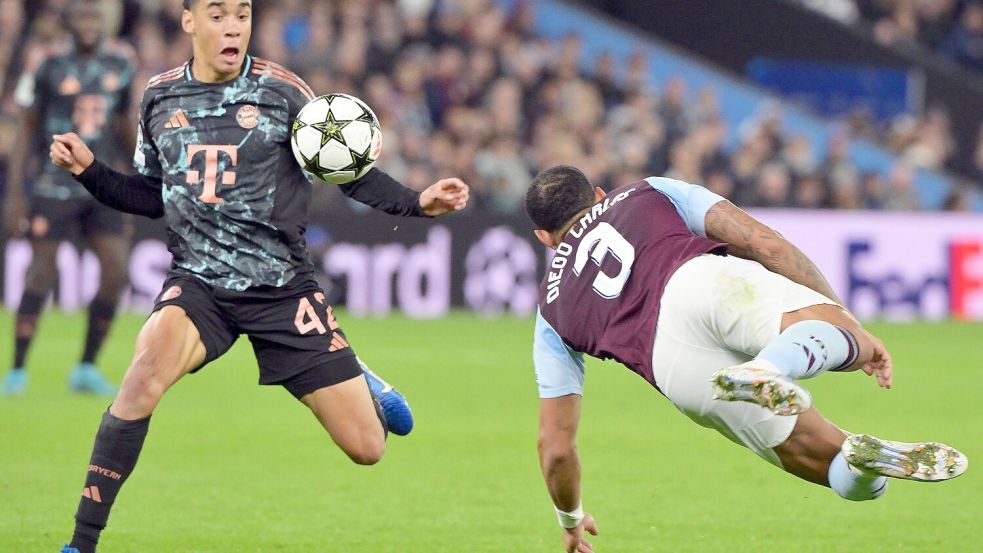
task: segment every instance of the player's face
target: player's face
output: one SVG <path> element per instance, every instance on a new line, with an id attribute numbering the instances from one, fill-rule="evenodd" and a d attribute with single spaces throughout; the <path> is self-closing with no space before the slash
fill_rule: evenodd
<path id="1" fill-rule="evenodd" d="M 209 74 L 196 76 L 200 79 L 222 81 L 236 75 L 240 72 L 251 35 L 252 13 L 251 0 L 198 0 L 192 4 L 191 9 L 184 12 L 182 23 L 185 31 L 192 35 L 196 69 L 202 66 Z"/>
<path id="2" fill-rule="evenodd" d="M 69 20 L 70 29 L 77 46 L 84 50 L 93 50 L 103 39 L 105 24 L 104 15 L 98 4 L 90 2 L 82 2 L 73 7 Z"/>

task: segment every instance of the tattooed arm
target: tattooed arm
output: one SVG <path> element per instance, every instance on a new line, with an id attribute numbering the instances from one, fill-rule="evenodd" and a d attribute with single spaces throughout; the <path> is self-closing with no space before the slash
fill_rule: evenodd
<path id="1" fill-rule="evenodd" d="M 728 201 L 719 201 L 706 213 L 705 224 L 707 238 L 728 244 L 728 253 L 743 258 L 756 261 L 769 270 L 814 290 L 842 305 L 840 300 L 818 268 L 804 253 L 774 230 L 754 219 Z"/>

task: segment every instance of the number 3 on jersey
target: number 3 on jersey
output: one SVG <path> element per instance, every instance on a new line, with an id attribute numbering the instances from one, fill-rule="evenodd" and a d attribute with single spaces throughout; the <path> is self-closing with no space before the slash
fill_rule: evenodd
<path id="1" fill-rule="evenodd" d="M 574 274 L 579 277 L 590 258 L 598 267 L 609 253 L 621 263 L 620 271 L 617 275 L 611 276 L 599 270 L 598 274 L 593 281 L 593 290 L 606 299 L 613 299 L 620 295 L 630 275 L 635 256 L 634 248 L 613 226 L 605 222 L 600 222 L 596 227 L 585 235 L 576 252 L 573 269 Z"/>

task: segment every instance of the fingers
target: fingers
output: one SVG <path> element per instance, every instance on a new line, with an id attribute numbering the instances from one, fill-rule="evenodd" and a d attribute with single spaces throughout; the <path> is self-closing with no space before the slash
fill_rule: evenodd
<path id="1" fill-rule="evenodd" d="M 464 209 L 467 205 L 470 198 L 470 194 L 468 185 L 458 178 L 448 178 L 439 180 L 424 193 L 447 207 L 439 210 L 440 214 L 446 213 L 446 209 L 457 211 Z"/>
<path id="2" fill-rule="evenodd" d="M 76 133 L 72 132 L 64 134 L 53 135 L 53 139 L 55 142 L 63 144 L 70 149 L 80 146 L 84 146 L 84 143 Z"/>
<path id="3" fill-rule="evenodd" d="M 70 167 L 74 161 L 74 157 L 70 150 L 63 142 L 56 141 L 51 144 L 50 155 L 52 162 L 61 167 Z"/>
<path id="4" fill-rule="evenodd" d="M 581 539 L 580 543 L 576 549 L 577 553 L 593 553 L 593 549 L 592 545 L 588 541 Z"/>
<path id="5" fill-rule="evenodd" d="M 467 189 L 467 185 L 460 179 L 455 177 L 456 178 L 449 178 L 441 179 L 436 183 L 437 187 L 443 191 L 449 192 L 457 190 L 462 190 Z"/>

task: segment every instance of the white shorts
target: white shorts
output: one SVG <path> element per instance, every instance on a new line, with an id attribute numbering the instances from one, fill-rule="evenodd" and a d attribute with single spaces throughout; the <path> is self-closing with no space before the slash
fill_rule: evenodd
<path id="1" fill-rule="evenodd" d="M 669 279 L 663 295 L 654 345 L 653 362 L 655 380 L 662 391 L 680 411 L 702 426 L 714 429 L 735 442 L 747 447 L 768 461 L 780 467 L 780 461 L 772 448 L 787 440 L 796 422 L 796 416 L 778 416 L 763 408 L 749 403 L 713 400 L 710 379 L 715 371 L 748 361 L 779 335 L 782 314 L 810 306 L 837 303 L 823 295 L 766 269 L 758 263 L 731 256 L 721 256 L 706 254 L 688 261 Z"/>

